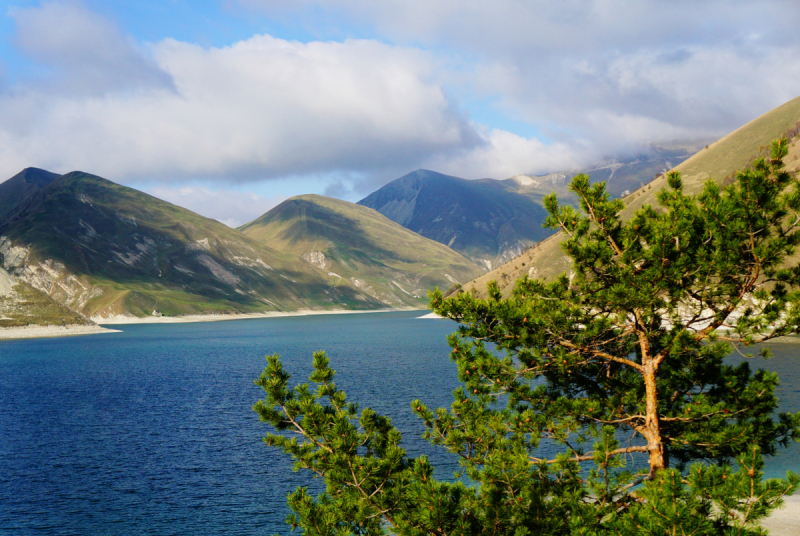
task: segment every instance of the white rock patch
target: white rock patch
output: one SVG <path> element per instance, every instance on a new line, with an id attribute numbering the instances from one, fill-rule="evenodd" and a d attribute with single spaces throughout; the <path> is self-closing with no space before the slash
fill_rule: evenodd
<path id="1" fill-rule="evenodd" d="M 93 227 L 88 223 L 81 219 L 79 219 L 79 224 L 86 232 L 86 236 L 91 238 L 97 236 L 97 233 Z"/>
<path id="2" fill-rule="evenodd" d="M 2 236 L 0 239 L 0 253 L 3 257 L 3 268 L 8 271 L 11 271 L 12 269 L 22 267 L 27 259 L 29 253 L 29 249 L 19 246 L 13 246 L 7 236 Z"/>
<path id="3" fill-rule="evenodd" d="M 523 175 L 518 175 L 513 177 L 512 176 L 512 180 L 521 186 L 530 186 L 537 187 L 540 185 L 540 181 L 536 180 L 529 176 Z"/>
<path id="4" fill-rule="evenodd" d="M 197 256 L 198 261 L 212 273 L 216 278 L 225 283 L 232 286 L 237 286 L 240 282 L 240 278 L 227 270 L 213 259 L 210 256 L 201 254 Z"/>
<path id="5" fill-rule="evenodd" d="M 259 258 L 253 259 L 246 257 L 237 256 L 233 256 L 231 260 L 235 263 L 241 266 L 252 267 L 260 266 L 261 267 L 268 270 L 273 270 L 273 268 L 269 265 L 264 262 Z"/>
<path id="6" fill-rule="evenodd" d="M 312 251 L 304 254 L 301 257 L 304 261 L 308 263 L 321 269 L 326 270 L 330 266 L 330 262 L 321 251 Z"/>
<path id="7" fill-rule="evenodd" d="M 0 297 L 8 296 L 12 294 L 13 288 L 16 284 L 16 281 L 13 276 L 6 271 L 0 267 Z"/>

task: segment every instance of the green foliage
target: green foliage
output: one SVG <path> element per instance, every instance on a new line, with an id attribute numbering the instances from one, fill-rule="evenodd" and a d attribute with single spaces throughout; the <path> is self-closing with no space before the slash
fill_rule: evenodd
<path id="1" fill-rule="evenodd" d="M 470 494 L 464 485 L 440 483 L 431 478 L 433 469 L 424 457 L 409 460 L 400 446 L 401 436 L 387 418 L 365 408 L 359 415 L 357 406 L 347 402 L 345 393 L 338 389 L 333 381 L 334 373 L 324 352 L 314 353 L 311 381 L 317 384 L 313 391 L 307 383 L 289 389 L 289 374 L 285 372 L 277 356 L 268 357 L 268 366 L 256 382 L 266 391 L 266 398 L 254 406 L 261 419 L 272 424 L 279 433 L 266 435 L 265 442 L 283 449 L 295 459 L 295 469 L 306 469 L 325 479 L 327 490 L 320 497 L 314 498 L 302 487 L 289 496 L 289 505 L 294 513 L 286 519 L 294 527 L 302 527 L 306 533 L 325 535 L 380 533 L 386 523 L 410 533 L 422 534 L 441 526 L 452 527 L 469 525 L 470 520 L 460 519 L 462 498 Z M 286 431 L 295 432 L 301 439 L 282 433 Z"/>
<path id="2" fill-rule="evenodd" d="M 561 229 L 568 237 L 562 246 L 572 260 L 571 272 L 551 281 L 522 278 L 509 298 L 503 298 L 497 284 L 490 284 L 485 301 L 465 291 L 447 299 L 438 291 L 431 295 L 434 311 L 461 324 L 449 341 L 461 383 L 450 408 L 429 409 L 419 400 L 411 408 L 425 424 L 427 440 L 459 455 L 468 485 L 434 481 L 427 459 L 408 459 L 400 447 L 400 435 L 386 419 L 366 409 L 360 414 L 336 388 L 324 354 L 314 355 L 313 392 L 307 384 L 288 390 L 289 377 L 274 355 L 259 382 L 267 396 L 254 409 L 281 432 L 266 438 L 294 457 L 297 468 L 309 469 L 325 479 L 328 491 L 314 499 L 301 489 L 290 497 L 291 522 L 311 534 L 741 534 L 763 534 L 758 522 L 798 487 L 800 476 L 789 473 L 784 480 L 763 480 L 763 456 L 800 437 L 800 414 L 775 414 L 777 375 L 763 370 L 752 372 L 747 362 L 733 367 L 725 359 L 734 346 L 745 347 L 800 330 L 800 267 L 784 265 L 800 241 L 800 186 L 783 168 L 786 140 L 773 143 L 770 159 L 759 159 L 725 188 L 709 182 L 698 196 L 684 195 L 679 173 L 668 174 L 669 188 L 658 193 L 659 207 L 644 206 L 626 223 L 618 217 L 624 203 L 609 198 L 603 183 L 591 185 L 586 175 L 575 176 L 570 187 L 580 200 L 580 210 L 559 204 L 554 194 L 546 199 L 549 227 Z"/>

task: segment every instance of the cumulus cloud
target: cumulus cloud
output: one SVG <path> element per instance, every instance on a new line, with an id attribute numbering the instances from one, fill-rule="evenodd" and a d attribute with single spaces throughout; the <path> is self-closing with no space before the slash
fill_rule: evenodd
<path id="1" fill-rule="evenodd" d="M 444 173 L 469 179 L 486 178 L 506 178 L 519 174 L 544 174 L 556 170 L 570 170 L 582 168 L 598 161 L 604 156 L 584 142 L 546 144 L 535 138 L 527 138 L 499 129 L 493 129 L 485 133 L 487 143 L 479 148 L 463 151 L 461 155 L 436 156 L 425 163 L 423 167 L 433 169 Z"/>
<path id="2" fill-rule="evenodd" d="M 20 27 L 20 41 L 34 57 L 59 67 L 50 84 L 68 83 L 89 73 L 104 72 L 109 64 L 109 80 L 99 80 L 95 93 L 51 92 L 30 81 L 0 96 L 0 114 L 7 119 L 0 127 L 0 163 L 6 176 L 29 164 L 61 171 L 80 168 L 121 180 L 209 178 L 234 181 L 255 180 L 323 172 L 365 172 L 393 167 L 412 167 L 429 156 L 481 146 L 485 142 L 449 98 L 436 78 L 436 62 L 426 51 L 365 40 L 302 43 L 261 35 L 221 48 L 205 47 L 170 39 L 149 46 L 151 57 L 129 45 L 110 24 L 84 9 L 52 3 L 14 13 Z M 46 37 L 60 16 L 79 29 L 54 38 Z M 127 79 L 129 75 L 142 83 L 136 92 L 112 82 Z"/>
<path id="3" fill-rule="evenodd" d="M 231 227 L 238 227 L 259 217 L 286 199 L 282 196 L 265 197 L 254 193 L 231 190 L 212 189 L 207 186 L 185 186 L 177 187 L 160 185 L 143 188 L 147 193 L 197 213 L 217 220 Z"/>
<path id="4" fill-rule="evenodd" d="M 79 4 L 55 2 L 9 12 L 17 27 L 16 46 L 46 73 L 0 89 L 0 175 L 10 176 L 29 165 L 64 172 L 79 169 L 129 183 L 211 180 L 217 184 L 320 176 L 331 196 L 354 197 L 421 166 L 469 178 L 510 176 L 519 173 L 541 173 L 592 164 L 605 157 L 636 150 L 648 142 L 722 135 L 800 93 L 799 3 L 778 0 L 746 1 L 567 0 L 560 2 L 517 0 L 425 0 L 300 0 L 290 3 L 267 0 L 239 0 L 269 13 L 314 24 L 344 15 L 372 39 L 343 39 L 335 32 L 316 27 L 316 34 L 339 41 L 296 42 L 267 35 L 250 36 L 224 47 L 201 46 L 169 38 L 144 45 L 127 36 L 118 26 Z M 492 103 L 494 113 L 544 133 L 550 142 L 473 121 L 466 103 Z M 218 219 L 234 221 L 220 211 Z"/>
<path id="5" fill-rule="evenodd" d="M 38 8 L 11 8 L 8 13 L 15 20 L 17 29 L 16 43 L 22 52 L 52 71 L 39 89 L 49 89 L 62 95 L 67 94 L 101 95 L 112 90 L 132 91 L 145 87 L 171 88 L 171 78 L 143 53 L 131 39 L 127 37 L 110 21 L 76 3 L 45 2 Z"/>
<path id="6" fill-rule="evenodd" d="M 616 152 L 641 142 L 667 140 L 674 136 L 701 137 L 722 135 L 800 93 L 800 42 L 796 29 L 800 23 L 800 3 L 786 0 L 681 0 L 666 2 L 659 0 L 495 0 L 382 0 L 299 0 L 291 4 L 291 16 L 297 16 L 298 4 L 314 15 L 305 22 L 332 20 L 319 16 L 320 11 L 358 21 L 393 43 L 420 43 L 469 58 L 473 94 L 495 98 L 496 106 L 509 117 L 537 125 L 556 139 L 587 139 L 601 151 Z M 280 17 L 289 13 L 285 3 L 274 0 L 239 0 L 244 4 Z"/>

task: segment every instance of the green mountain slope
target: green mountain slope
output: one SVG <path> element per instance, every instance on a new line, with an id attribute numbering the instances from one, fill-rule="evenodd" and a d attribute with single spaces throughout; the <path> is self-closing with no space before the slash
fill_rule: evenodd
<path id="1" fill-rule="evenodd" d="M 487 179 L 471 181 L 426 170 L 418 170 L 388 184 L 357 203 L 374 209 L 393 221 L 427 238 L 446 245 L 488 269 L 513 258 L 551 233 L 540 226 L 546 212 L 533 198 L 517 193 L 518 183 Z"/>
<path id="2" fill-rule="evenodd" d="M 58 303 L 45 293 L 16 278 L 0 267 L 0 327 L 11 327 L 31 325 L 65 325 L 86 324 L 90 322 L 79 314 Z M 60 175 L 36 168 L 27 168 L 10 179 L 0 184 L 0 223 L 5 221 L 37 192 L 59 177 Z"/>
<path id="3" fill-rule="evenodd" d="M 699 192 L 706 180 L 714 180 L 721 183 L 732 178 L 737 170 L 741 170 L 756 157 L 765 155 L 771 141 L 782 136 L 790 138 L 789 154 L 785 161 L 788 171 L 797 171 L 800 166 L 800 139 L 796 136 L 800 129 L 800 96 L 772 110 L 701 150 L 674 168 L 682 173 L 684 189 L 687 193 Z M 515 281 L 524 275 L 548 278 L 569 270 L 570 264 L 560 247 L 561 237 L 559 233 L 505 265 L 465 285 L 465 289 L 474 289 L 479 293 L 483 293 L 489 281 L 496 280 L 506 292 L 510 291 Z M 628 218 L 639 208 L 647 204 L 656 205 L 656 193 L 667 185 L 663 174 L 624 198 L 627 205 L 622 214 L 623 218 Z"/>
<path id="4" fill-rule="evenodd" d="M 337 290 L 352 289 L 365 299 L 378 300 L 387 306 L 420 305 L 427 303 L 427 291 L 436 287 L 444 288 L 471 280 L 482 271 L 477 265 L 443 245 L 418 235 L 369 208 L 338 200 L 316 195 L 304 195 L 287 200 L 252 222 L 240 228 L 242 232 L 257 241 L 275 249 L 300 256 Z"/>
<path id="5" fill-rule="evenodd" d="M 147 315 L 157 310 L 169 315 L 193 313 L 240 312 L 335 307 L 375 308 L 382 305 L 379 301 L 365 299 L 353 289 L 341 289 L 331 298 L 331 286 L 310 266 L 290 254 L 274 250 L 218 222 L 137 191 L 82 172 L 73 172 L 56 178 L 23 198 L 0 224 L 0 260 L 4 269 L 17 278 L 85 316 L 104 317 L 119 314 Z M 6 207 L 15 201 L 5 199 Z"/>

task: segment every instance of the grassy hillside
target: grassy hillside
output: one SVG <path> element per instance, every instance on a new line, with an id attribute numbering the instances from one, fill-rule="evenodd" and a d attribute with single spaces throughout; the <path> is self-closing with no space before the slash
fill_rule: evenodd
<path id="1" fill-rule="evenodd" d="M 290 254 L 274 250 L 218 222 L 137 191 L 85 173 L 74 172 L 56 178 L 27 197 L 0 225 L 0 257 L 5 269 L 30 285 L 45 292 L 55 300 L 86 316 L 107 316 L 117 314 L 149 315 L 154 309 L 169 315 L 193 313 L 231 312 L 336 307 L 375 308 L 380 302 L 358 299 L 355 291 L 343 289 L 331 300 L 329 283 L 307 264 Z"/>
<path id="2" fill-rule="evenodd" d="M 754 158 L 764 155 L 771 141 L 785 135 L 791 138 L 789 154 L 785 161 L 789 171 L 797 171 L 800 166 L 800 140 L 796 137 L 800 120 L 800 96 L 772 110 L 701 150 L 674 168 L 682 173 L 684 189 L 687 193 L 697 193 L 705 181 L 714 180 L 721 183 L 732 178 L 737 170 L 743 169 Z M 570 263 L 560 249 L 561 233 L 554 235 L 507 264 L 465 285 L 465 289 L 474 289 L 480 294 L 485 292 L 486 284 L 495 279 L 506 293 L 510 291 L 515 281 L 524 275 L 548 278 L 569 270 Z M 627 219 L 638 209 L 647 204 L 656 205 L 655 194 L 667 185 L 665 178 L 661 176 L 625 197 L 626 207 L 621 215 Z"/>
<path id="3" fill-rule="evenodd" d="M 289 252 L 299 256 L 329 282 L 336 291 L 358 292 L 362 299 L 378 300 L 387 306 L 420 305 L 427 303 L 427 291 L 435 287 L 448 288 L 454 284 L 467 282 L 481 272 L 480 268 L 461 255 L 441 244 L 423 237 L 390 220 L 372 209 L 343 201 L 316 195 L 305 195 L 289 199 L 254 221 L 240 228 L 242 232 L 260 243 L 280 251 Z"/>

